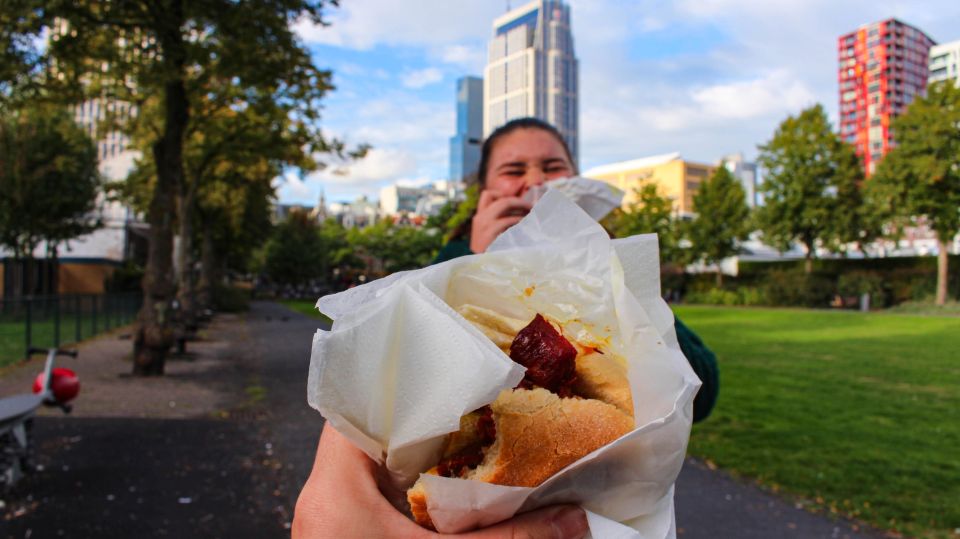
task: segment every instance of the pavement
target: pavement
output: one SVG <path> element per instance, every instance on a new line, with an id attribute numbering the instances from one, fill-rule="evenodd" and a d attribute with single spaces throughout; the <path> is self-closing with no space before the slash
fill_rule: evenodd
<path id="1" fill-rule="evenodd" d="M 319 322 L 273 303 L 257 302 L 244 315 L 218 315 L 188 347 L 188 356 L 168 361 L 164 378 L 131 378 L 130 341 L 122 329 L 80 345 L 80 360 L 60 362 L 78 371 L 83 388 L 69 417 L 56 410 L 43 410 L 33 426 L 39 467 L 2 498 L 4 518 L 0 523 L 0 537 L 119 537 L 288 537 L 296 498 L 309 473 L 323 419 L 304 402 L 311 340 Z M 676 484 L 677 536 L 684 538 L 825 538 L 878 539 L 886 535 L 853 523 L 807 512 L 797 505 L 689 458 Z M 12 395 L 26 390 L 41 365 L 39 360 L 4 373 L 0 379 L 0 395 Z"/>

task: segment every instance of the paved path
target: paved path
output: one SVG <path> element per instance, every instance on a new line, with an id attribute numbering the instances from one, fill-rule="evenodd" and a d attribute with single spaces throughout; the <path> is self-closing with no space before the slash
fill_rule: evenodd
<path id="1" fill-rule="evenodd" d="M 66 417 L 48 413 L 37 419 L 36 434 L 42 471 L 27 478 L 5 500 L 6 519 L 0 522 L 0 537 L 286 537 L 297 495 L 310 470 L 322 419 L 304 401 L 311 339 L 319 322 L 270 303 L 255 303 L 243 320 L 223 316 L 209 328 L 209 342 L 191 343 L 194 361 L 171 361 L 165 379 L 142 380 L 126 377 L 130 365 L 122 360 L 131 346 L 116 335 L 84 345 L 76 367 L 85 383 L 74 416 Z M 683 538 L 879 538 L 880 534 L 857 531 L 849 524 L 809 514 L 752 486 L 743 484 L 689 460 L 679 479 L 677 489 L 678 535 Z M 0 394 L 10 394 L 33 376 L 30 368 L 0 378 Z"/>

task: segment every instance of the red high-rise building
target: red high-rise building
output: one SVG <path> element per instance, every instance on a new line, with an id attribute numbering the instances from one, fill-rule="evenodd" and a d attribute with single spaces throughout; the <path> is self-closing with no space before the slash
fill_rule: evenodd
<path id="1" fill-rule="evenodd" d="M 928 51 L 936 43 L 922 31 L 895 19 L 890 19 L 862 26 L 858 30 L 841 36 L 838 41 L 840 108 L 840 136 L 855 146 L 858 154 L 862 156 L 867 174 L 872 174 L 882 157 L 895 144 L 890 127 L 891 118 L 903 112 L 915 96 L 925 91 L 928 74 Z"/>

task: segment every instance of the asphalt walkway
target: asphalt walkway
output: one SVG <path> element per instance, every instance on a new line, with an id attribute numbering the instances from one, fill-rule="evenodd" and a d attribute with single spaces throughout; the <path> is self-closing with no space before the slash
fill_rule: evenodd
<path id="1" fill-rule="evenodd" d="M 0 524 L 1 537 L 287 537 L 296 497 L 310 470 L 323 419 L 304 402 L 311 339 L 319 323 L 276 304 L 260 302 L 243 316 L 220 316 L 203 332 L 201 341 L 189 344 L 190 356 L 170 361 L 164 379 L 130 378 L 129 343 L 121 331 L 81 345 L 81 359 L 74 365 L 84 385 L 71 417 L 48 409 L 36 420 L 35 431 L 41 470 L 27 477 L 3 499 L 4 520 Z M 676 499 L 678 535 L 684 538 L 880 538 L 882 534 L 801 510 L 785 500 L 689 460 L 678 481 Z M 31 364 L 0 377 L 0 395 L 10 395 L 28 387 L 38 365 Z"/>

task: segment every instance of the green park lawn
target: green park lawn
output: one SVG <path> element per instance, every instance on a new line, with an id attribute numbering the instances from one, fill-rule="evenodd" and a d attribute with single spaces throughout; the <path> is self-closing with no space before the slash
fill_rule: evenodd
<path id="1" fill-rule="evenodd" d="M 314 300 L 281 300 L 278 302 L 294 311 L 311 317 L 330 322 L 329 318 L 319 312 L 315 307 L 316 301 Z"/>
<path id="2" fill-rule="evenodd" d="M 692 430 L 690 453 L 735 474 L 755 480 L 774 491 L 791 495 L 814 509 L 851 516 L 878 527 L 920 537 L 958 537 L 960 525 L 960 318 L 820 311 L 680 306 L 674 310 L 717 353 L 721 378 L 719 401 L 710 418 Z"/>

